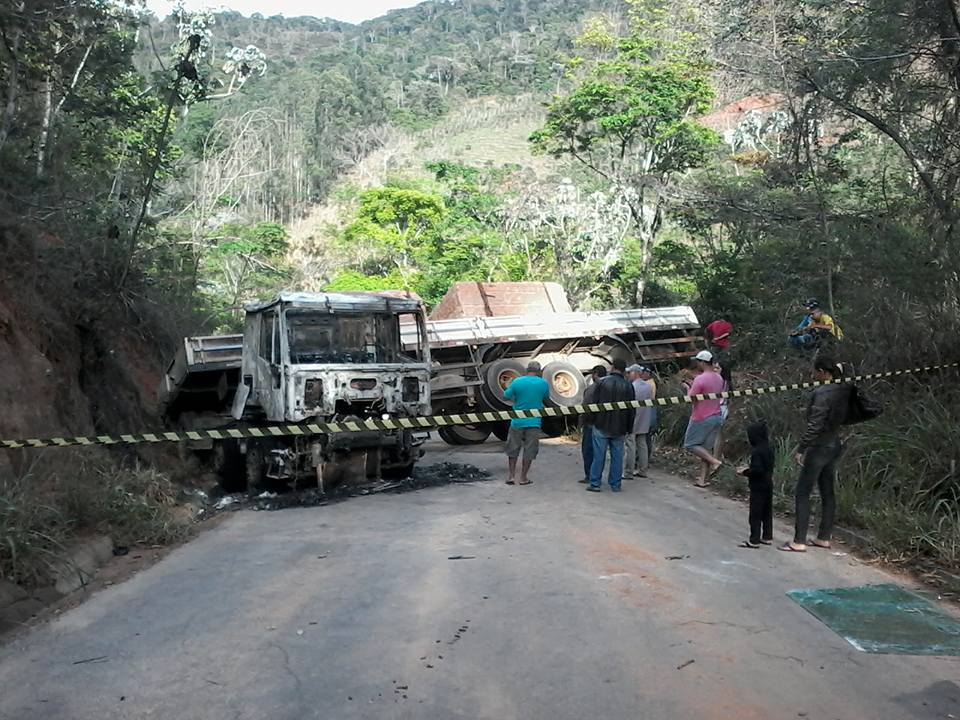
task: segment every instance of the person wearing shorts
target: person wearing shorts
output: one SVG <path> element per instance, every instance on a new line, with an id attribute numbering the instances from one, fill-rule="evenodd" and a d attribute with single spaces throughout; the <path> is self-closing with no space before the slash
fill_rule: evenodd
<path id="1" fill-rule="evenodd" d="M 692 400 L 693 408 L 683 444 L 684 449 L 688 450 L 702 462 L 698 478 L 694 484 L 699 487 L 707 487 L 709 480 L 723 465 L 712 453 L 719 432 L 723 421 L 720 399 Z M 694 358 L 696 376 L 688 389 L 687 396 L 693 396 L 723 392 L 724 382 L 720 374 L 713 369 L 713 355 L 708 351 L 701 351 Z"/>
<path id="2" fill-rule="evenodd" d="M 529 470 L 538 453 L 542 422 L 539 416 L 529 418 L 512 418 L 506 444 L 506 452 L 508 460 L 508 485 L 530 485 Z M 542 369 L 539 362 L 532 361 L 528 364 L 526 375 L 514 379 L 504 392 L 506 399 L 512 402 L 514 410 L 525 410 L 542 409 L 549 395 L 549 384 L 541 377 Z M 522 461 L 519 481 L 515 480 L 518 460 L 522 453 Z"/>

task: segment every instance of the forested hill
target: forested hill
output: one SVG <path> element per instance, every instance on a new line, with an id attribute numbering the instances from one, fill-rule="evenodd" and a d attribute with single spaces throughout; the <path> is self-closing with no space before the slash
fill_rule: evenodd
<path id="1" fill-rule="evenodd" d="M 284 287 L 343 290 L 405 288 L 434 304 L 454 281 L 559 281 L 577 309 L 691 304 L 706 321 L 721 315 L 734 322 L 736 360 L 755 380 L 795 382 L 809 364 L 784 342 L 805 298 L 816 296 L 845 331 L 839 358 L 872 370 L 916 367 L 960 358 L 960 15 L 956 0 L 877 0 L 839 3 L 814 0 L 470 0 L 428 3 L 357 26 L 319 19 L 245 18 L 235 14 L 186 13 L 161 23 L 115 0 L 18 0 L 0 3 L 0 347 L 9 382 L 0 385 L 4 437 L 143 430 L 158 372 L 182 335 L 236 329 L 244 302 Z M 860 489 L 841 511 L 867 527 L 900 529 L 911 552 L 960 562 L 956 472 L 960 399 L 948 377 L 935 386 L 915 378 L 884 389 L 892 410 L 860 439 L 869 453 L 850 452 L 845 487 Z M 761 399 L 749 405 L 784 442 L 783 458 L 797 430 L 793 409 Z"/>
<path id="2" fill-rule="evenodd" d="M 223 102 L 193 109 L 182 131 L 187 152 L 197 149 L 216 119 L 266 107 L 282 118 L 284 134 L 292 140 L 282 150 L 299 154 L 301 178 L 289 178 L 279 213 L 288 220 L 308 202 L 324 198 L 338 174 L 377 147 L 377 134 L 363 131 L 387 125 L 416 130 L 430 125 L 468 98 L 487 96 L 509 97 L 533 91 L 546 97 L 560 85 L 575 38 L 586 16 L 604 10 L 622 16 L 625 7 L 609 0 L 471 0 L 453 3 L 434 0 L 357 25 L 314 18 L 244 17 L 238 13 L 221 13 L 216 16 L 214 50 L 253 43 L 266 54 L 269 66 L 265 82 L 253 83 L 245 92 Z M 138 63 L 149 72 L 158 66 L 152 47 L 165 48 L 176 40 L 177 27 L 173 19 L 152 26 L 153 45 L 141 44 Z"/>

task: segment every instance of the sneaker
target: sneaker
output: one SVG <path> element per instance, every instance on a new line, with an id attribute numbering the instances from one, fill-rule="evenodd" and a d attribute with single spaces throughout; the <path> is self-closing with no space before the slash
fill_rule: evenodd
<path id="1" fill-rule="evenodd" d="M 585 478 L 578 480 L 578 483 L 583 484 L 587 484 L 589 483 L 589 479 Z"/>
<path id="2" fill-rule="evenodd" d="M 636 471 L 635 473 L 634 471 L 634 478 L 648 478 L 648 474 L 644 472 L 640 471 Z"/>
<path id="3" fill-rule="evenodd" d="M 621 492 L 621 487 L 619 486 L 615 486 L 617 487 L 611 487 L 611 491 L 614 492 Z"/>
<path id="4" fill-rule="evenodd" d="M 601 492 L 601 488 L 592 486 L 593 485 L 588 485 L 585 489 L 590 492 Z"/>

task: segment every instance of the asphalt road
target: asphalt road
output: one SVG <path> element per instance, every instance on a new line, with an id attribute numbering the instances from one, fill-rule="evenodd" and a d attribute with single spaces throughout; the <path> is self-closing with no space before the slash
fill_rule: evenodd
<path id="1" fill-rule="evenodd" d="M 99 592 L 84 604 L 17 638 L 0 650 L 0 717 L 15 720 L 102 720 L 119 718 L 300 720 L 304 718 L 569 719 L 716 720 L 882 720 L 960 717 L 960 659 L 861 654 L 785 596 L 789 589 L 844 586 L 892 580 L 877 569 L 823 551 L 799 555 L 735 547 L 744 535 L 745 509 L 663 474 L 648 481 L 626 481 L 624 493 L 585 494 L 578 480 L 578 448 L 560 444 L 544 448 L 530 487 L 508 487 L 500 481 L 429 489 L 403 495 L 362 497 L 332 506 L 271 512 L 243 511 L 123 584 Z M 468 451 L 432 447 L 430 457 L 500 469 L 499 443 Z"/>

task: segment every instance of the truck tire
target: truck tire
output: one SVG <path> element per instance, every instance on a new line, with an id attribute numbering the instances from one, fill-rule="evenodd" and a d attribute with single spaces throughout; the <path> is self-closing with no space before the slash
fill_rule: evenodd
<path id="1" fill-rule="evenodd" d="M 486 366 L 484 373 L 484 383 L 482 390 L 485 400 L 496 408 L 508 408 L 512 404 L 504 397 L 504 391 L 512 380 L 523 375 L 525 371 L 525 365 L 521 361 L 513 359 L 499 359 Z"/>
<path id="2" fill-rule="evenodd" d="M 215 468 L 221 488 L 228 493 L 243 492 L 246 488 L 246 477 L 244 469 L 244 458 L 240 450 L 239 441 L 232 439 L 217 442 L 214 449 L 214 460 Z"/>
<path id="3" fill-rule="evenodd" d="M 438 433 L 441 438 L 450 445 L 460 446 L 481 444 L 490 436 L 490 430 L 482 426 L 468 425 L 453 425 L 439 428 Z"/>
<path id="4" fill-rule="evenodd" d="M 571 364 L 566 362 L 550 362 L 543 370 L 543 379 L 549 384 L 549 404 L 558 407 L 568 407 L 578 405 L 582 403 L 586 386 L 586 382 L 581 371 Z"/>

